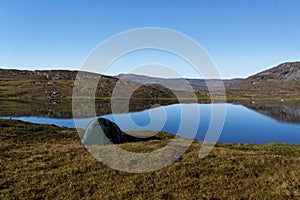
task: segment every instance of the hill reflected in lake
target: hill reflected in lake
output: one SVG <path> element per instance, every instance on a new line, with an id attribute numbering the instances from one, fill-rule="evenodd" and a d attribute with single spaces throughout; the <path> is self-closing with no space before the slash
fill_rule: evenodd
<path id="1" fill-rule="evenodd" d="M 34 100 L 0 100 L 0 116 L 10 117 L 29 116 L 52 118 L 68 119 L 73 117 L 72 108 L 72 101 L 68 99 L 49 99 L 48 101 L 40 100 L 42 101 Z M 162 106 L 179 103 L 177 100 L 162 100 L 164 101 L 148 99 L 150 100 L 136 100 L 130 101 L 129 106 L 129 112 L 141 111 L 160 105 Z M 96 100 L 95 102 L 96 114 L 99 116 L 111 113 L 111 104 L 110 100 L 104 100 Z M 87 100 L 78 101 L 79 107 L 82 111 L 86 111 L 86 106 L 90 105 L 91 101 Z M 79 115 L 83 118 L 93 117 L 95 113 L 87 113 L 83 112 Z M 119 112 L 124 114 L 125 112 Z M 121 101 L 118 102 L 122 103 Z"/>
<path id="2" fill-rule="evenodd" d="M 232 142 L 261 144 L 265 143 L 276 142 L 295 144 L 300 144 L 300 123 L 294 125 L 296 116 L 293 110 L 297 112 L 296 108 L 281 105 L 281 109 L 278 111 L 281 115 L 279 119 L 283 116 L 290 116 L 286 118 L 294 123 L 279 122 L 276 118 L 272 118 L 261 112 L 277 114 L 269 111 L 277 110 L 275 108 L 263 110 L 257 112 L 242 105 L 228 104 L 175 104 L 147 109 L 141 111 L 125 113 L 99 115 L 100 117 L 108 119 L 118 125 L 123 131 L 130 130 L 149 130 L 160 131 L 177 134 L 179 130 L 181 136 L 189 138 L 194 138 L 198 140 L 203 141 L 207 133 L 212 122 L 212 108 L 216 106 L 225 106 L 226 110 L 225 123 L 218 141 L 224 143 L 232 143 Z M 12 118 L 33 123 L 48 124 L 53 124 L 59 126 L 63 126 L 71 128 L 86 128 L 95 116 L 83 118 L 79 118 L 75 120 L 72 118 L 55 118 L 31 116 L 21 116 Z M 199 113 L 200 121 L 195 118 L 195 112 Z M 267 106 L 257 106 L 257 108 L 270 108 Z"/>
<path id="3" fill-rule="evenodd" d="M 281 122 L 296 123 L 300 123 L 300 102 L 295 101 L 281 102 L 269 101 L 267 102 L 259 102 L 243 103 L 244 106 L 257 112 L 265 115 L 277 120 Z"/>
<path id="4" fill-rule="evenodd" d="M 5 117 L 12 117 L 29 116 L 50 118 L 67 119 L 72 118 L 72 104 L 71 100 L 31 101 L 10 101 L 0 100 L 0 116 Z M 268 116 L 281 122 L 292 123 L 300 123 L 300 101 L 289 101 L 285 102 L 275 101 L 266 101 L 264 102 L 246 102 L 240 103 L 250 109 L 262 114 Z M 161 101 L 157 100 L 135 100 L 130 102 L 129 107 L 129 112 L 142 111 L 159 105 L 164 106 L 179 103 L 175 100 L 165 100 Z M 111 114 L 111 104 L 110 100 L 96 100 L 95 103 L 96 112 L 97 116 Z M 84 111 L 89 102 L 84 100 L 79 102 L 83 111 Z M 84 112 L 80 115 L 84 118 L 93 117 L 93 113 L 89 114 Z M 124 114 L 125 112 L 119 112 Z"/>

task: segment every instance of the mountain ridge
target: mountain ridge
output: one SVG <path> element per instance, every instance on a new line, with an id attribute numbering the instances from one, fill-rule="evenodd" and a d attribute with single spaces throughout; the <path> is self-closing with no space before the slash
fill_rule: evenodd
<path id="1" fill-rule="evenodd" d="M 262 71 L 247 78 L 237 83 L 227 86 L 226 89 L 227 94 L 230 95 L 249 98 L 263 97 L 284 98 L 300 98 L 300 62 L 285 62 L 267 70 Z"/>
<path id="2" fill-rule="evenodd" d="M 100 79 L 95 95 L 98 97 L 110 97 L 117 82 L 121 80 L 126 86 L 129 82 L 139 88 L 135 93 L 134 98 L 175 98 L 173 90 L 181 91 L 196 92 L 199 98 L 205 101 L 209 99 L 209 92 L 206 84 L 210 85 L 210 89 L 217 91 L 222 88 L 224 83 L 228 99 L 259 98 L 300 98 L 300 62 L 286 62 L 272 68 L 253 75 L 245 79 L 231 79 L 227 80 L 211 79 L 197 79 L 175 78 L 167 79 L 143 76 L 134 74 L 119 75 L 116 77 L 85 72 L 87 78 Z M 70 98 L 72 94 L 73 85 L 77 75 L 78 71 L 62 70 L 37 70 L 33 71 L 25 70 L 0 69 L 0 93 L 1 99 L 10 98 L 45 98 L 49 99 L 66 98 Z"/>
<path id="3" fill-rule="evenodd" d="M 207 85 L 209 85 L 214 89 L 220 87 L 224 84 L 224 86 L 229 86 L 227 85 L 233 84 L 242 80 L 244 80 L 240 78 L 230 79 L 206 79 L 184 78 L 160 78 L 142 75 L 134 74 L 120 74 L 114 77 L 125 81 L 129 81 L 140 84 L 159 84 L 169 88 L 169 89 L 176 90 L 185 90 L 186 88 L 185 84 L 190 84 L 193 89 L 197 91 L 199 90 L 204 91 L 208 91 Z"/>
<path id="4" fill-rule="evenodd" d="M 246 80 L 260 81 L 271 80 L 282 80 L 286 81 L 293 80 L 300 80 L 300 62 L 285 62 L 274 67 L 263 71 L 246 78 Z"/>

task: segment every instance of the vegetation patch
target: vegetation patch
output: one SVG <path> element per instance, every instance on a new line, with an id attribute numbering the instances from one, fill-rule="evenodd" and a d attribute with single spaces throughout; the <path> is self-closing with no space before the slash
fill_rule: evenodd
<path id="1" fill-rule="evenodd" d="M 199 159 L 198 154 L 202 143 L 194 140 L 191 147 L 178 159 L 172 164 L 160 170 L 148 173 L 132 174 L 114 170 L 102 164 L 89 153 L 82 144 L 75 129 L 70 129 L 49 125 L 32 124 L 19 121 L 0 119 L 0 199 L 7 199 L 129 199 L 295 199 L 300 198 L 300 192 L 299 188 L 300 182 L 300 146 L 275 143 L 260 145 L 234 143 L 230 144 L 217 144 L 211 153 L 203 159 Z M 118 146 L 124 149 L 134 152 L 152 151 L 165 145 L 174 137 L 166 133 L 159 133 L 152 139 L 141 141 L 132 140 Z"/>

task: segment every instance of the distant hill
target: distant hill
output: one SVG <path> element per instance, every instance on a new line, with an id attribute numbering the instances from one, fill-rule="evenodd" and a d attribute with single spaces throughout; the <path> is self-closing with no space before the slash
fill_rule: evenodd
<path id="1" fill-rule="evenodd" d="M 251 76 L 241 81 L 227 86 L 226 91 L 229 96 L 249 97 L 280 98 L 288 97 L 291 98 L 300 98 L 300 62 L 286 62 L 288 63 L 283 63 L 279 65 L 272 68 Z"/>
<path id="2" fill-rule="evenodd" d="M 237 101 L 252 98 L 270 99 L 279 98 L 300 99 L 300 62 L 287 62 L 244 79 L 234 79 L 226 80 L 210 79 L 206 80 L 202 79 L 193 79 L 177 78 L 167 79 L 144 76 L 132 74 L 121 74 L 115 77 L 86 72 L 87 80 L 101 77 L 95 95 L 97 97 L 109 97 L 111 96 L 118 81 L 122 82 L 123 85 L 131 85 L 135 88 L 139 88 L 134 93 L 132 98 L 153 99 L 167 99 L 177 99 L 173 91 L 190 91 L 191 87 L 186 87 L 187 83 L 191 84 L 192 89 L 196 91 L 200 101 L 208 101 L 210 100 L 206 83 L 217 91 L 223 82 L 226 88 L 227 98 L 230 101 Z M 39 70 L 33 71 L 0 69 L 0 99 L 22 99 L 45 98 L 50 102 L 54 103 L 58 103 L 57 99 L 72 98 L 73 87 L 78 71 L 58 70 Z M 187 99 L 191 97 L 191 92 L 181 92 Z M 87 88 L 89 88 L 88 82 L 86 83 Z M 126 94 L 125 90 L 121 95 Z"/>
<path id="3" fill-rule="evenodd" d="M 70 98 L 72 95 L 74 81 L 76 78 L 78 71 L 60 70 L 37 70 L 33 71 L 25 70 L 0 69 L 0 98 L 4 99 L 9 98 L 23 98 L 27 99 L 36 98 L 45 98 L 48 100 L 59 99 L 67 97 Z M 99 83 L 99 89 L 96 93 L 96 96 L 107 96 L 111 95 L 113 87 L 118 80 L 117 78 L 91 73 L 86 72 L 86 76 L 92 78 L 101 78 L 101 83 Z"/>
<path id="4" fill-rule="evenodd" d="M 0 69 L 0 99 L 9 99 L 7 98 L 19 99 L 46 98 L 48 102 L 58 103 L 57 99 L 67 98 L 71 99 L 72 95 L 74 82 L 76 78 L 78 71 L 58 70 L 38 70 L 34 71 L 24 70 L 4 69 Z M 125 85 L 131 84 L 132 87 L 139 87 L 133 94 L 133 98 L 175 98 L 174 94 L 167 88 L 155 85 L 142 85 L 138 83 L 134 83 L 123 81 Z M 86 72 L 85 73 L 87 88 L 91 88 L 88 84 L 88 80 L 95 79 L 99 79 L 98 87 L 97 87 L 95 95 L 97 97 L 110 97 L 119 78 Z"/>
<path id="5" fill-rule="evenodd" d="M 208 84 L 212 86 L 215 89 L 221 86 L 223 83 L 225 87 L 231 84 L 236 83 L 244 79 L 235 78 L 237 79 L 228 79 L 223 80 L 217 79 L 200 79 L 170 78 L 167 79 L 163 78 L 159 78 L 140 75 L 134 74 L 119 74 L 116 78 L 121 79 L 125 81 L 130 81 L 135 83 L 144 84 L 148 84 L 150 83 L 159 85 L 163 85 L 173 90 L 184 90 L 188 89 L 185 86 L 188 82 L 194 90 L 199 91 L 206 91 L 208 90 L 207 85 Z"/>
<path id="6" fill-rule="evenodd" d="M 270 80 L 280 80 L 285 81 L 296 80 L 300 80 L 300 62 L 288 62 L 279 65 L 275 67 L 265 71 L 259 73 L 249 77 L 249 78 L 245 79 L 248 81 L 256 81 L 258 82 Z"/>
<path id="7" fill-rule="evenodd" d="M 78 71 L 60 70 L 37 70 L 33 71 L 27 70 L 5 69 L 0 69 L 0 77 L 1 79 L 12 80 L 38 80 L 75 80 Z"/>

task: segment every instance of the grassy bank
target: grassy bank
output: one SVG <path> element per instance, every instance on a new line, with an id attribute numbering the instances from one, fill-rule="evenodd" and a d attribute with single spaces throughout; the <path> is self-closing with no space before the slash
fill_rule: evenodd
<path id="1" fill-rule="evenodd" d="M 186 153 L 175 162 L 169 166 L 154 172 L 139 174 L 131 174 L 114 170 L 102 164 L 93 157 L 82 145 L 75 129 L 69 129 L 48 125 L 40 125 L 8 120 L 0 120 L 0 199 L 12 199 L 16 198 L 27 199 L 147 199 L 247 199 L 293 199 L 300 198 L 300 167 L 300 146 L 296 145 L 276 144 L 255 145 L 247 144 L 218 144 L 208 156 L 203 159 L 197 158 L 202 143 L 195 141 Z M 128 150 L 137 152 L 148 149 L 156 149 L 168 143 L 170 139 L 166 134 L 159 133 L 156 138 L 148 141 L 132 142 L 118 145 Z"/>

